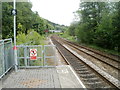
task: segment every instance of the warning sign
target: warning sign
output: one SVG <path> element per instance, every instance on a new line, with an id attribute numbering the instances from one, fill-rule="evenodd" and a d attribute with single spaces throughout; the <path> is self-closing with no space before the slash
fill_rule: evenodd
<path id="1" fill-rule="evenodd" d="M 30 60 L 37 60 L 37 49 L 30 49 Z"/>

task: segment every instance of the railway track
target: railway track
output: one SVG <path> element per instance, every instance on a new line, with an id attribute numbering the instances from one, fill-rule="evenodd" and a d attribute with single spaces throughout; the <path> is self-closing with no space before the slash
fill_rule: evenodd
<path id="1" fill-rule="evenodd" d="M 90 59 L 95 59 L 91 61 L 96 62 L 102 62 L 102 65 L 104 66 L 98 65 L 99 67 L 103 67 L 103 71 L 104 70 L 114 77 L 119 79 L 118 75 L 119 76 L 120 68 L 119 64 L 120 66 L 120 61 L 119 57 L 118 59 L 108 56 L 102 54 L 96 51 L 92 50 L 89 48 L 82 46 L 79 45 L 75 43 L 68 41 L 64 39 L 62 39 L 58 37 L 56 38 L 61 39 L 59 40 L 67 44 L 67 45 L 71 45 L 70 46 L 75 48 L 77 52 L 78 50 L 78 54 L 80 52 L 87 54 L 86 55 L 93 57 Z"/>
<path id="2" fill-rule="evenodd" d="M 81 48 L 86 49 L 87 49 L 87 50 L 100 55 L 100 56 L 113 60 L 117 62 L 120 62 L 120 56 L 114 55 L 110 54 L 112 55 L 105 54 L 104 52 L 97 51 L 99 50 L 94 50 L 91 48 L 86 47 L 78 44 L 74 42 L 71 42 L 67 40 L 60 38 L 60 39 L 72 44 Z"/>
<path id="3" fill-rule="evenodd" d="M 83 46 L 79 45 L 73 42 L 71 42 L 67 40 L 59 38 L 60 39 L 63 41 L 63 40 L 69 44 L 73 46 L 74 44 L 74 47 L 77 46 L 77 50 L 78 49 L 82 51 L 84 50 L 79 49 L 82 48 L 88 51 L 100 56 L 108 59 L 114 61 L 118 63 L 120 63 L 120 57 L 118 56 L 112 56 L 114 55 L 110 56 L 101 52 L 95 51 L 97 50 L 91 50 L 93 49 Z M 78 48 L 78 47 L 79 47 L 80 48 Z"/>
<path id="4" fill-rule="evenodd" d="M 55 37 L 51 37 L 52 40 L 54 44 L 58 47 L 59 51 L 63 54 L 67 61 L 75 70 L 83 82 L 87 88 L 120 88 L 116 86 L 114 84 L 109 81 L 104 77 L 101 75 L 87 64 L 81 60 L 67 49 L 60 43 L 55 39 L 53 38 Z"/>

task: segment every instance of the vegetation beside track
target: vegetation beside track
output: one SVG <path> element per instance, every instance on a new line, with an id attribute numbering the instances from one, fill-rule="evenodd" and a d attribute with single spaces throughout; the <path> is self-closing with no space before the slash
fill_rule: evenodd
<path id="1" fill-rule="evenodd" d="M 31 30 L 31 29 L 35 31 L 41 35 L 39 36 L 41 36 L 45 35 L 45 31 L 50 30 L 63 30 L 67 28 L 68 27 L 64 25 L 60 25 L 45 19 L 41 17 L 40 16 L 37 11 L 33 12 L 35 11 L 32 11 L 32 2 L 16 2 L 17 15 L 16 16 L 16 35 L 18 36 L 22 35 L 23 37 L 28 34 L 29 30 Z M 2 2 L 2 17 L 3 15 L 2 20 L 2 39 L 11 38 L 13 39 L 14 35 L 13 28 L 13 15 L 11 15 L 11 11 L 13 8 L 13 2 Z"/>
<path id="2" fill-rule="evenodd" d="M 79 43 L 74 36 L 70 36 L 68 33 L 64 33 L 60 34 L 60 32 L 58 35 L 63 38 L 68 40 L 79 44 L 82 45 L 95 49 L 109 54 L 116 55 L 120 55 L 120 52 L 116 51 L 117 50 L 112 50 L 104 48 L 101 47 L 94 44 L 89 44 L 83 43 Z"/>
<path id="3" fill-rule="evenodd" d="M 23 33 L 18 34 L 17 39 L 17 45 L 23 44 L 26 45 L 44 45 L 44 40 L 46 39 L 44 35 L 40 35 L 40 34 L 33 30 L 29 30 L 27 34 Z"/>
<path id="4" fill-rule="evenodd" d="M 120 55 L 120 21 L 120 2 L 81 2 L 78 10 L 74 13 L 77 19 L 77 20 L 72 22 L 67 31 L 62 35 L 61 36 L 67 39 L 72 41 L 76 41 L 76 38 L 79 44 L 83 44 L 93 48 L 98 49 L 105 52 L 115 54 Z"/>

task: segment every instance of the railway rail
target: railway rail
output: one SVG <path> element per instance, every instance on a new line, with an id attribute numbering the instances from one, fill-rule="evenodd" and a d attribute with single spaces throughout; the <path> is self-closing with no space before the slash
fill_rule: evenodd
<path id="1" fill-rule="evenodd" d="M 67 41 L 69 40 L 64 39 L 65 41 L 74 45 L 80 47 L 84 49 L 88 49 L 87 50 L 100 55 L 100 56 L 113 60 L 117 62 L 120 62 L 120 56 L 111 54 L 111 56 L 109 53 L 109 55 L 105 53 L 94 49 L 94 51 L 92 48 L 86 47 L 82 45 L 76 44 L 78 43 Z M 62 38 L 61 37 L 61 39 L 62 39 Z"/>
<path id="2" fill-rule="evenodd" d="M 68 43 L 72 45 L 74 45 L 80 48 L 82 48 L 94 53 L 94 54 L 98 54 L 98 55 L 103 57 L 117 62 L 118 63 L 120 63 L 120 57 L 118 56 L 113 55 L 115 56 L 112 55 L 108 55 L 103 53 L 99 51 L 99 52 L 96 50 L 94 50 L 90 48 L 83 46 L 80 45 L 73 42 L 71 42 L 67 40 L 61 38 L 59 39 L 63 40 Z M 80 50 L 80 49 L 79 48 L 79 50 Z"/>
<path id="3" fill-rule="evenodd" d="M 97 66 L 102 67 L 103 67 L 103 71 L 104 70 L 108 73 L 114 77 L 119 79 L 118 75 L 119 76 L 120 68 L 119 64 L 120 66 L 120 61 L 119 57 L 118 59 L 108 56 L 104 55 L 99 52 L 92 50 L 91 49 L 77 44 L 64 39 L 62 39 L 58 37 L 57 38 L 61 39 L 59 40 L 67 44 L 67 45 L 71 45 L 70 46 L 75 48 L 77 52 L 78 50 L 78 54 L 80 52 L 86 53 L 85 54 L 92 57 L 91 59 L 95 59 L 91 61 L 95 62 L 97 64 L 96 62 L 100 62 L 101 63 L 102 61 L 102 64 Z"/>
<path id="4" fill-rule="evenodd" d="M 77 56 L 72 53 L 67 49 L 59 42 L 53 37 L 55 36 L 51 37 L 52 40 L 54 44 L 58 47 L 59 51 L 63 54 L 67 61 L 75 70 L 79 76 L 82 80 L 83 82 L 86 86 L 86 87 L 91 88 L 114 88 L 112 87 L 116 88 L 119 88 L 119 86 L 117 86 L 109 81 L 107 80 L 109 79 L 107 79 L 101 75 L 87 64 L 81 60 Z"/>

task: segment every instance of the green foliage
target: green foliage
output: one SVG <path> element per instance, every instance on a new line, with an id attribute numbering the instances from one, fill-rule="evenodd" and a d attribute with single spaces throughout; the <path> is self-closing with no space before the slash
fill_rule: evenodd
<path id="1" fill-rule="evenodd" d="M 65 31 L 69 28 L 68 27 L 64 25 L 60 25 L 52 22 L 48 20 L 45 20 L 52 26 L 51 30 L 55 29 L 56 30 L 61 30 Z"/>
<path id="2" fill-rule="evenodd" d="M 68 32 L 69 35 L 73 36 L 77 36 L 77 39 L 79 43 L 83 43 L 87 44 L 96 45 L 98 47 L 114 50 L 118 51 L 120 52 L 120 20 L 120 2 L 116 3 L 94 2 L 82 2 L 81 4 L 80 2 L 80 7 L 78 11 L 77 11 L 79 18 L 80 16 L 80 21 L 76 23 L 77 22 L 73 22 L 70 26 Z"/>
<path id="3" fill-rule="evenodd" d="M 59 34 L 64 38 L 66 38 L 71 35 L 68 34 L 68 31 L 67 31 L 65 32 L 63 33 L 65 34 Z"/>
<path id="4" fill-rule="evenodd" d="M 2 3 L 2 16 L 4 16 L 4 18 L 2 18 L 2 37 L 5 38 L 9 38 L 13 37 L 14 33 L 13 35 L 13 16 L 11 15 L 11 11 L 13 7 L 12 8 L 12 3 L 9 3 L 5 2 L 7 3 Z"/>
<path id="5" fill-rule="evenodd" d="M 76 41 L 74 36 L 70 36 L 68 30 L 64 32 L 64 35 L 63 33 L 59 33 L 60 36 L 67 39 L 68 40 L 76 42 L 74 41 Z"/>
<path id="6" fill-rule="evenodd" d="M 69 35 L 74 36 L 75 36 L 75 31 L 77 24 L 76 23 L 72 23 L 68 30 L 69 30 Z"/>
<path id="7" fill-rule="evenodd" d="M 96 45 L 94 44 L 95 45 L 91 44 L 87 44 L 89 45 L 85 44 L 85 46 L 98 50 L 109 54 L 120 55 L 120 52 L 118 52 L 114 50 L 107 49 Z"/>
<path id="8" fill-rule="evenodd" d="M 23 33 L 27 34 L 28 30 L 33 29 L 41 35 L 45 34 L 44 30 L 49 29 L 47 30 L 54 29 L 61 29 L 56 27 L 66 28 L 65 26 L 59 25 L 51 22 L 39 16 L 38 12 L 34 12 L 31 10 L 32 6 L 33 5 L 29 2 L 16 2 L 16 7 L 17 11 L 16 22 L 17 20 L 16 25 L 17 36 L 18 35 L 22 33 Z M 2 17 L 3 15 L 2 22 L 2 33 L 3 31 L 2 35 L 3 37 L 1 38 L 13 38 L 14 33 L 13 30 L 13 15 L 11 15 L 11 11 L 13 8 L 13 3 L 9 2 L 3 2 L 2 5 L 2 15 L 3 13 Z"/>
<path id="9" fill-rule="evenodd" d="M 33 30 L 29 30 L 27 34 L 26 35 L 23 33 L 18 34 L 17 39 L 17 43 L 18 45 L 22 44 L 33 45 L 41 45 L 39 44 L 43 45 L 44 44 L 43 39 L 44 41 L 44 36 L 41 36 L 40 34 Z"/>
<path id="10" fill-rule="evenodd" d="M 114 29 L 112 25 L 112 17 L 107 15 L 107 13 L 105 13 L 104 12 L 103 17 L 101 20 L 100 25 L 99 23 L 97 29 L 95 33 L 96 37 L 94 40 L 95 43 L 100 46 L 105 48 L 114 49 L 113 41 L 112 36 L 112 32 Z"/>
<path id="11" fill-rule="evenodd" d="M 19 45 L 27 42 L 28 41 L 25 34 L 24 33 L 20 33 L 19 35 L 18 33 L 17 40 L 17 44 Z"/>
<path id="12" fill-rule="evenodd" d="M 85 32 L 87 24 L 82 24 L 78 26 L 77 29 L 78 30 L 76 34 L 78 38 L 78 42 L 87 42 L 88 38 L 87 40 L 87 33 Z"/>
<path id="13" fill-rule="evenodd" d="M 116 5 L 115 10 L 116 8 L 115 14 L 113 18 L 113 23 L 112 23 L 114 28 L 112 32 L 112 37 L 113 35 L 112 40 L 113 38 L 113 43 L 115 47 L 119 52 L 120 50 L 120 1 L 117 3 L 115 3 L 115 7 Z"/>

